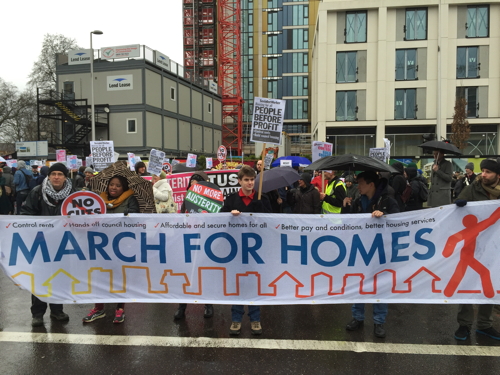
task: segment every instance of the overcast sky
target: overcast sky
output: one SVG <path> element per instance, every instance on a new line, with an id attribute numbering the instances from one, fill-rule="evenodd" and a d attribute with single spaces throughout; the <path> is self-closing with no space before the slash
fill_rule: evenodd
<path id="1" fill-rule="evenodd" d="M 155 1 L 151 0 L 131 1 L 103 0 L 87 0 L 74 2 L 57 0 L 46 2 L 31 0 L 25 2 L 15 1 L 2 1 L 2 20 L 0 24 L 0 32 L 2 43 L 0 62 L 0 76 L 3 80 L 13 83 L 22 91 L 25 87 L 31 70 L 41 51 L 44 34 L 60 34 L 73 39 L 83 48 L 90 48 L 90 30 L 101 30 L 103 35 L 93 35 L 93 49 L 104 47 L 132 44 L 141 44 L 161 52 L 182 65 L 182 0 L 173 0 Z"/>

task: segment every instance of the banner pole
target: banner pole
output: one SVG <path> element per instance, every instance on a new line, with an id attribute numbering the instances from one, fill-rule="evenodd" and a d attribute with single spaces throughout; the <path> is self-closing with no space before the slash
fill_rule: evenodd
<path id="1" fill-rule="evenodd" d="M 261 200 L 262 190 L 262 186 L 264 175 L 265 166 L 264 164 L 266 145 L 266 143 L 263 143 L 262 154 L 261 153 L 262 165 L 262 169 L 260 173 L 259 187 L 258 196 L 258 200 Z"/>

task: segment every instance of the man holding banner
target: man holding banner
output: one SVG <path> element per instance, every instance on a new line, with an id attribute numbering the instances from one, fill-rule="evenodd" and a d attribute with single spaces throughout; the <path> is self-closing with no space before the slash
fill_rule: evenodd
<path id="1" fill-rule="evenodd" d="M 68 170 L 64 164 L 60 163 L 55 163 L 50 167 L 48 175 L 41 184 L 32 189 L 21 209 L 21 215 L 42 216 L 57 216 L 61 215 L 61 206 L 63 202 L 69 195 L 75 191 L 71 182 L 68 178 Z M 47 303 L 40 300 L 36 296 L 32 295 L 32 304 L 31 308 L 32 316 L 32 326 L 37 327 L 44 325 L 43 317 L 47 309 Z M 50 304 L 51 313 L 50 317 L 58 321 L 69 321 L 69 316 L 63 310 L 63 304 Z"/>
<path id="2" fill-rule="evenodd" d="M 500 164 L 494 160 L 490 159 L 485 159 L 480 163 L 481 175 L 475 178 L 473 182 L 464 188 L 455 202 L 458 207 L 462 207 L 466 205 L 468 201 L 482 201 L 496 199 L 500 199 Z M 478 270 L 483 273 L 479 266 L 483 266 L 474 258 L 475 246 L 474 229 L 467 229 L 468 235 L 465 235 L 460 256 L 460 262 L 457 266 L 456 270 L 445 291 L 445 295 L 448 289 L 452 289 L 454 292 L 464 275 L 468 267 Z M 493 304 L 480 304 L 478 308 L 476 333 L 488 336 L 496 340 L 500 340 L 500 333 L 492 326 L 493 320 Z M 457 319 L 459 326 L 454 336 L 457 340 L 464 341 L 469 337 L 474 318 L 474 309 L 472 304 L 460 304 Z M 454 252 L 455 248 L 459 241 L 456 241 L 447 253 L 443 249 L 443 256 L 448 257 Z M 477 221 L 472 227 L 480 228 Z M 481 276 L 489 278 L 489 273 Z M 457 285 L 453 288 L 449 288 L 453 284 Z M 475 237 L 479 236 L 478 232 Z"/>
<path id="3" fill-rule="evenodd" d="M 247 165 L 243 165 L 238 172 L 238 182 L 242 188 L 239 191 L 228 196 L 220 212 L 231 212 L 235 217 L 242 212 L 271 213 L 271 207 L 268 198 L 262 195 L 262 200 L 258 200 L 254 186 L 256 174 L 254 169 Z M 244 313 L 244 305 L 233 305 L 231 309 L 232 315 L 232 323 L 230 329 L 230 335 L 239 335 L 241 330 L 241 324 Z M 260 306 L 254 305 L 248 306 L 248 314 L 250 318 L 252 334 L 259 335 L 263 332 L 260 322 Z"/>

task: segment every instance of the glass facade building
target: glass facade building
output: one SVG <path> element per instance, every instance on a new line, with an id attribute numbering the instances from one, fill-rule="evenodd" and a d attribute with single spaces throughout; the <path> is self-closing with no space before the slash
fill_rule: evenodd
<path id="1" fill-rule="evenodd" d="M 244 112 L 243 116 L 245 153 L 253 153 L 253 145 L 249 140 L 254 96 L 286 100 L 284 131 L 292 137 L 292 153 L 310 153 L 310 96 L 311 48 L 310 37 L 313 33 L 319 0 L 303 1 L 263 0 L 259 9 L 259 2 L 254 0 L 241 0 L 242 18 L 242 94 L 244 101 Z"/>

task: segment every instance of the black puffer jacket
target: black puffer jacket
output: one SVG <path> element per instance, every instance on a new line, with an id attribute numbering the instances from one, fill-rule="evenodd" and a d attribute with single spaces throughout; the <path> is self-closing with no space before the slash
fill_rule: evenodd
<path id="1" fill-rule="evenodd" d="M 235 192 L 227 197 L 224 202 L 224 206 L 222 208 L 220 212 L 230 212 L 233 210 L 237 210 L 241 212 L 267 213 L 272 212 L 270 203 L 268 197 L 262 194 L 261 200 L 258 200 L 258 194 L 256 191 L 254 194 L 254 198 L 247 207 L 239 196 L 239 192 Z"/>
<path id="2" fill-rule="evenodd" d="M 405 178 L 403 174 L 404 172 L 404 168 L 403 163 L 397 162 L 392 165 L 399 173 L 393 175 L 390 184 L 394 190 L 394 197 L 398 204 L 399 208 L 399 212 L 403 212 L 405 208 L 405 205 L 403 201 L 401 196 L 405 190 L 407 183 Z"/>
<path id="3" fill-rule="evenodd" d="M 55 205 L 54 207 L 48 205 L 43 198 L 42 193 L 42 189 L 43 185 L 38 185 L 30 191 L 25 201 L 25 203 L 21 208 L 21 215 L 42 216 L 57 216 L 61 215 L 61 207 L 64 200 L 58 201 L 54 201 L 52 198 L 48 197 L 49 202 Z M 76 191 L 72 187 L 70 194 Z M 70 179 L 66 182 L 71 184 Z"/>

